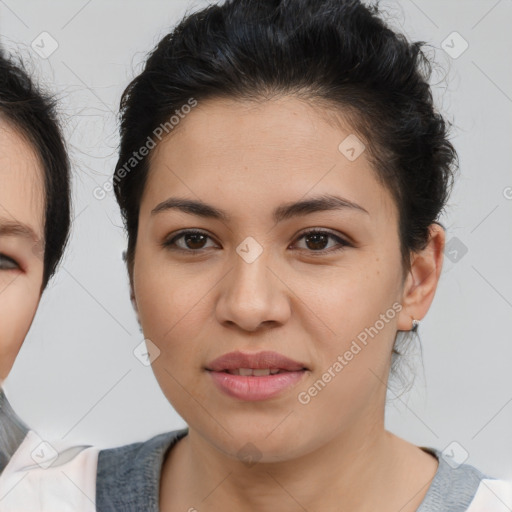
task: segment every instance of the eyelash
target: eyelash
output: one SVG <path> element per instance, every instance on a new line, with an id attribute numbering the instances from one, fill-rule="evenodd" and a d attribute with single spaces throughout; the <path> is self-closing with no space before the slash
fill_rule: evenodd
<path id="1" fill-rule="evenodd" d="M 20 268 L 19 264 L 13 259 L 1 253 L 0 254 L 0 271 L 5 270 L 9 271 L 10 270 L 15 270 Z M 2 262 L 7 262 L 10 264 L 14 264 L 16 267 L 16 269 L 12 268 L 6 268 L 8 269 L 3 268 Z"/>
<path id="2" fill-rule="evenodd" d="M 317 229 L 311 229 L 311 230 L 303 232 L 298 236 L 297 241 L 309 235 L 327 235 L 337 241 L 342 246 L 334 249 L 333 248 L 314 251 L 315 250 L 301 249 L 308 252 L 312 255 L 323 255 L 335 253 L 345 249 L 347 247 L 352 246 L 347 241 L 329 231 Z M 211 239 L 211 238 L 207 233 L 197 230 L 188 230 L 181 232 L 169 239 L 163 242 L 162 246 L 167 249 L 177 251 L 198 255 L 208 249 L 184 249 L 175 245 L 176 241 L 188 235 L 203 235 Z"/>

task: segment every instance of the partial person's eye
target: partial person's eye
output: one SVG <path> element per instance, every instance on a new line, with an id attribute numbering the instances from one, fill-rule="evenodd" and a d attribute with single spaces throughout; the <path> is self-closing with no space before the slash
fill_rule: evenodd
<path id="1" fill-rule="evenodd" d="M 328 231 L 324 231 L 316 229 L 302 233 L 298 240 L 305 239 L 306 243 L 306 249 L 308 252 L 325 254 L 339 251 L 350 245 L 350 244 L 338 236 Z M 206 241 L 212 237 L 201 231 L 193 230 L 188 230 L 180 233 L 163 242 L 163 247 L 173 250 L 178 250 L 192 253 L 196 253 L 210 247 L 205 245 Z M 337 242 L 338 248 L 335 243 L 334 247 L 328 248 L 329 244 L 329 240 L 333 240 Z M 183 244 L 176 243 L 181 240 Z"/>
<path id="2" fill-rule="evenodd" d="M 320 255 L 330 254 L 342 250 L 352 245 L 340 237 L 328 231 L 315 229 L 302 233 L 298 240 L 305 239 L 306 251 Z M 335 244 L 334 247 L 327 248 L 329 239 L 337 241 L 338 248 Z"/>
<path id="3" fill-rule="evenodd" d="M 16 262 L 16 261 L 9 257 L 5 255 L 0 253 L 0 271 L 7 270 L 16 270 L 20 268 L 20 267 Z"/>
<path id="4" fill-rule="evenodd" d="M 204 244 L 207 239 L 212 238 L 204 232 L 196 230 L 189 230 L 187 231 L 182 231 L 168 240 L 165 240 L 162 245 L 166 248 L 172 250 L 184 251 L 191 253 L 197 253 L 202 250 L 207 248 Z M 181 240 L 183 239 L 184 246 L 177 244 L 177 241 Z"/>

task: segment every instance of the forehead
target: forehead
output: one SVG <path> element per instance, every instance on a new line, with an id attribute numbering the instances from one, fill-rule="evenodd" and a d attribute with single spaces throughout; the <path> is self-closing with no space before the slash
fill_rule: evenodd
<path id="1" fill-rule="evenodd" d="M 213 199 L 227 195 L 233 200 L 238 197 L 241 208 L 250 209 L 252 203 L 256 210 L 265 204 L 282 202 L 285 195 L 288 201 L 312 194 L 337 193 L 388 219 L 396 215 L 395 204 L 387 189 L 378 181 L 367 154 L 363 151 L 355 160 L 350 160 L 339 150 L 343 141 L 355 135 L 349 126 L 332 122 L 333 116 L 325 108 L 305 102 L 293 97 L 284 97 L 255 104 L 225 99 L 210 99 L 199 103 L 179 124 L 171 134 L 159 144 L 151 156 L 149 177 L 146 192 L 156 201 L 173 192 Z"/>
<path id="2" fill-rule="evenodd" d="M 44 230 L 44 191 L 43 170 L 39 159 L 30 143 L 11 124 L 0 118 L 0 217 L 10 221 L 15 221 L 30 226 L 40 238 Z"/>

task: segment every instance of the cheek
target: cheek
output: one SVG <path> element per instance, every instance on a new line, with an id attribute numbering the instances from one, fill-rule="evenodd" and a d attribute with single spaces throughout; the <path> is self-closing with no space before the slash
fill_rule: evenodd
<path id="1" fill-rule="evenodd" d="M 310 295 L 312 307 L 322 322 L 310 315 L 308 319 L 311 343 L 314 353 L 315 368 L 313 373 L 296 392 L 296 406 L 297 418 L 300 424 L 296 431 L 302 431 L 306 441 L 311 429 L 310 417 L 323 418 L 328 410 L 331 422 L 321 427 L 332 434 L 339 429 L 348 429 L 363 417 L 369 422 L 377 421 L 381 412 L 378 405 L 385 400 L 387 374 L 396 332 L 397 311 L 392 307 L 395 303 L 392 283 L 387 279 L 376 279 L 376 272 L 367 268 L 365 272 L 345 274 L 338 272 L 337 276 L 324 285 L 321 293 L 315 288 L 315 293 Z M 328 336 L 322 335 L 326 330 L 324 323 L 330 327 Z"/>
<path id="2" fill-rule="evenodd" d="M 323 325 L 328 336 L 324 338 L 326 344 L 338 348 L 342 348 L 354 338 L 376 324 L 379 331 L 383 331 L 383 336 L 388 336 L 395 322 L 396 313 L 392 306 L 396 303 L 398 296 L 398 275 L 393 269 L 392 264 L 388 267 L 378 261 L 371 262 L 366 258 L 361 260 L 361 265 L 331 268 L 327 274 L 310 282 L 299 276 L 295 281 L 294 290 L 304 303 L 314 313 L 303 317 L 310 319 L 312 323 L 309 327 L 313 328 L 313 324 Z M 387 313 L 386 322 L 379 321 Z"/>
<path id="3" fill-rule="evenodd" d="M 201 344 L 208 330 L 208 312 L 205 294 L 209 287 L 205 286 L 204 279 L 180 270 L 173 269 L 166 265 L 145 264 L 142 250 L 137 257 L 134 267 L 133 282 L 139 320 L 143 329 L 145 339 L 149 339 L 159 349 L 159 354 L 152 363 L 152 368 L 158 383 L 168 400 L 182 417 L 189 419 L 191 404 L 189 390 L 194 390 L 193 394 L 196 400 L 202 401 L 204 397 L 200 382 L 204 377 L 201 367 L 204 362 L 201 357 L 204 348 Z"/>
<path id="4" fill-rule="evenodd" d="M 134 267 L 133 283 L 139 318 L 145 337 L 150 339 L 160 350 L 164 354 L 173 351 L 180 354 L 180 361 L 185 357 L 187 349 L 200 335 L 200 331 L 205 328 L 205 322 L 209 317 L 205 309 L 207 305 L 207 298 L 206 293 L 210 287 L 205 281 L 204 277 L 199 278 L 190 265 L 190 270 L 183 267 L 175 268 L 168 264 L 151 262 L 149 258 L 145 259 L 143 250 L 137 256 Z"/>
<path id="5" fill-rule="evenodd" d="M 39 292 L 39 287 L 28 281 L 26 276 L 13 277 L 9 278 L 0 273 L 0 296 L 0 378 L 5 379 L 13 365 L 16 357 L 27 334 L 34 317 L 40 299 Z"/>
<path id="6" fill-rule="evenodd" d="M 309 383 L 319 383 L 309 394 L 307 386 L 300 390 L 307 392 L 304 401 L 314 402 L 310 410 L 333 403 L 339 404 L 346 413 L 368 403 L 370 396 L 381 388 L 381 380 L 385 382 L 396 333 L 396 324 L 401 306 L 397 299 L 399 276 L 390 262 L 375 258 L 365 258 L 365 265 L 334 269 L 329 279 L 318 280 L 309 290 L 303 287 L 302 298 L 316 315 L 303 315 L 314 344 L 314 360 L 319 362 Z"/>

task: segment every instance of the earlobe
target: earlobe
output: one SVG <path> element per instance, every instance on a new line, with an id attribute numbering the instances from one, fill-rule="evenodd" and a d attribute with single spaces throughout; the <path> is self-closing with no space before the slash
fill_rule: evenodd
<path id="1" fill-rule="evenodd" d="M 403 291 L 402 304 L 403 308 L 398 319 L 398 330 L 407 331 L 412 330 L 413 326 L 413 320 L 421 320 L 427 313 L 433 300 L 442 269 L 444 245 L 445 245 L 445 233 L 443 227 L 436 223 L 432 223 L 429 229 L 430 233 L 429 241 L 425 249 L 413 255 L 413 259 L 411 265 L 411 270 L 406 280 Z"/>

